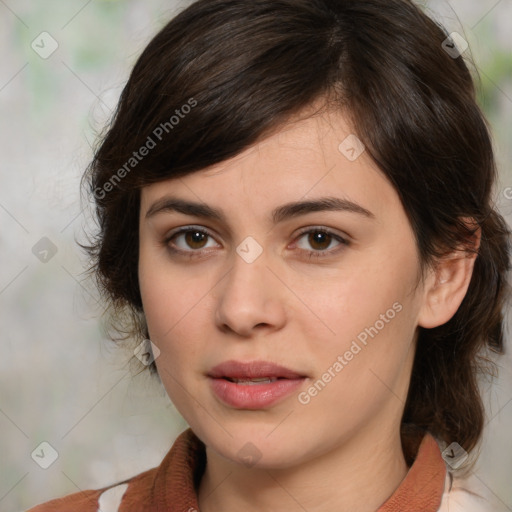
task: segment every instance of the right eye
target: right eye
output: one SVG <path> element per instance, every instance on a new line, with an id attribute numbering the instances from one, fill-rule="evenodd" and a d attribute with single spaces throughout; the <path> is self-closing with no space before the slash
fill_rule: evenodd
<path id="1" fill-rule="evenodd" d="M 213 238 L 209 232 L 201 228 L 188 226 L 179 229 L 179 230 L 172 233 L 165 238 L 165 243 L 171 252 L 176 253 L 180 253 L 184 255 L 193 256 L 197 253 L 200 255 L 202 249 L 209 248 L 205 243 L 209 237 Z"/>

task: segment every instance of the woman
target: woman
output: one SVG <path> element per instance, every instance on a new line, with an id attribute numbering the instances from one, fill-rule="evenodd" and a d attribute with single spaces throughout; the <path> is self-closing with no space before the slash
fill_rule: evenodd
<path id="1" fill-rule="evenodd" d="M 86 176 L 96 202 L 100 233 L 90 248 L 99 285 L 109 299 L 117 322 L 124 317 L 138 342 L 147 339 L 142 360 L 161 379 L 170 398 L 190 426 L 176 441 L 160 466 L 128 480 L 40 505 L 31 510 L 128 511 L 332 510 L 383 511 L 489 510 L 483 500 L 458 485 L 458 473 L 469 465 L 483 430 L 483 410 L 476 380 L 484 350 L 502 351 L 502 312 L 507 292 L 505 275 L 509 267 L 509 229 L 492 204 L 495 164 L 488 129 L 475 100 L 473 83 L 454 36 L 450 37 L 409 0 L 199 0 L 180 13 L 151 41 L 139 59 L 122 94 L 117 111 Z"/>

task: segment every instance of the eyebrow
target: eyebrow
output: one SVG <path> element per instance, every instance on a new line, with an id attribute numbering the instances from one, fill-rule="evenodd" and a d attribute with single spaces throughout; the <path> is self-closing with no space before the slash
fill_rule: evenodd
<path id="1" fill-rule="evenodd" d="M 324 197 L 313 200 L 294 202 L 287 203 L 276 208 L 272 211 L 271 218 L 274 224 L 314 212 L 329 211 L 341 211 L 358 214 L 371 219 L 375 219 L 375 215 L 370 211 L 360 205 L 349 200 L 335 197 Z M 147 219 L 161 213 L 176 212 L 187 215 L 216 220 L 220 222 L 226 223 L 226 217 L 222 210 L 213 207 L 203 203 L 199 203 L 181 199 L 169 197 L 164 197 L 153 204 L 148 210 L 145 216 Z"/>

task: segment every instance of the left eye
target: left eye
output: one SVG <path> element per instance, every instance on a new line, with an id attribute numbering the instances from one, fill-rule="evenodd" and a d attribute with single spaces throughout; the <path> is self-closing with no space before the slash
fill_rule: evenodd
<path id="1" fill-rule="evenodd" d="M 321 256 L 321 254 L 315 254 L 318 253 L 326 252 L 330 253 L 334 251 L 327 251 L 332 242 L 338 242 L 338 245 L 348 245 L 348 242 L 344 238 L 327 230 L 317 228 L 301 233 L 299 240 L 304 238 L 307 234 L 307 242 L 314 250 L 312 251 L 306 248 L 304 250 L 315 256 Z"/>
<path id="2" fill-rule="evenodd" d="M 164 242 L 172 252 L 181 253 L 188 253 L 188 255 L 194 255 L 203 249 L 215 246 L 205 244 L 209 238 L 214 238 L 211 234 L 203 229 L 187 227 L 179 230 L 166 238 Z M 307 253 L 311 256 L 318 257 L 329 255 L 337 251 L 337 249 L 333 250 L 331 246 L 332 242 L 338 242 L 338 246 L 343 245 L 349 245 L 348 241 L 342 237 L 323 228 L 315 228 L 304 231 L 298 235 L 297 240 L 305 239 L 309 245 L 313 250 L 301 247 L 299 247 L 302 251 Z M 183 239 L 185 246 L 180 246 L 177 242 L 179 239 Z"/>

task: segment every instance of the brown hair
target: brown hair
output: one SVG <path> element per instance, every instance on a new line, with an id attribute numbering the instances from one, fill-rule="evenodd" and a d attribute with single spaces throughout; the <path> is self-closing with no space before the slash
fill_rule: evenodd
<path id="1" fill-rule="evenodd" d="M 476 102 L 473 80 L 463 58 L 448 54 L 443 45 L 448 33 L 408 0 L 198 0 L 169 22 L 153 39 L 140 56 L 123 91 L 114 116 L 84 177 L 95 199 L 99 233 L 87 247 L 100 288 L 112 309 L 114 320 L 128 319 L 127 333 L 147 337 L 138 280 L 138 225 L 140 189 L 148 184 L 193 173 L 238 154 L 320 98 L 325 98 L 327 107 L 348 112 L 358 136 L 399 195 L 413 229 L 423 270 L 446 252 L 470 243 L 472 232 L 461 217 L 472 217 L 481 228 L 481 242 L 468 291 L 457 313 L 445 324 L 432 329 L 419 328 L 416 355 L 401 427 L 414 425 L 449 443 L 455 441 L 468 451 L 475 447 L 483 430 L 484 414 L 477 382 L 478 372 L 484 368 L 479 354 L 487 347 L 499 353 L 503 352 L 503 310 L 507 296 L 506 273 L 509 269 L 510 233 L 507 225 L 492 203 L 492 188 L 497 175 L 488 126 Z"/>

